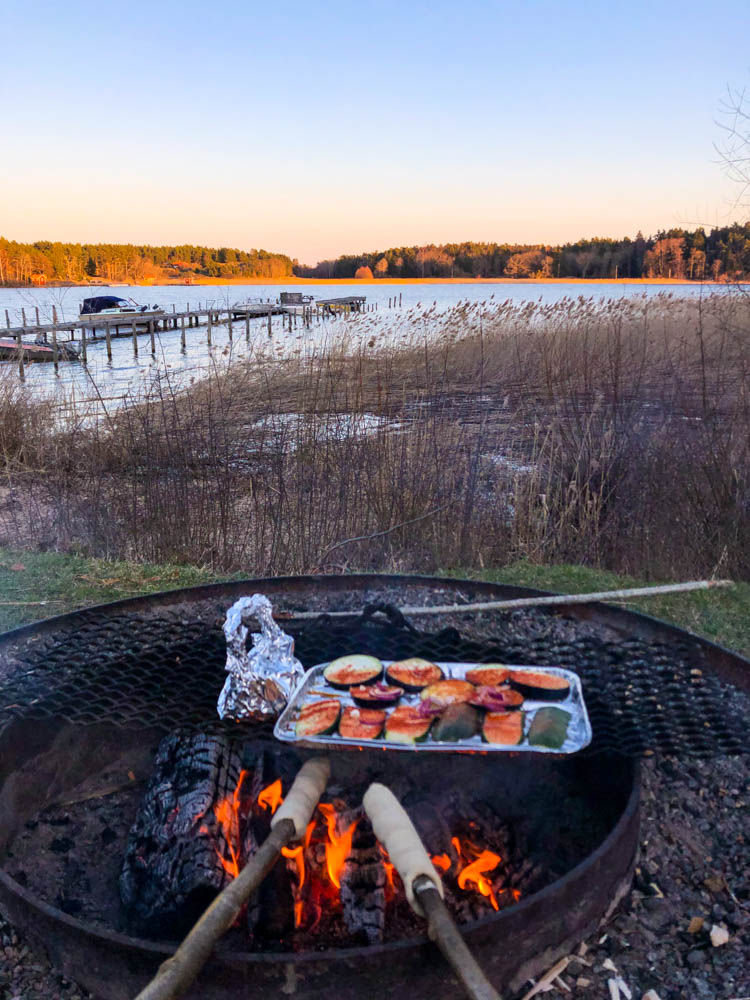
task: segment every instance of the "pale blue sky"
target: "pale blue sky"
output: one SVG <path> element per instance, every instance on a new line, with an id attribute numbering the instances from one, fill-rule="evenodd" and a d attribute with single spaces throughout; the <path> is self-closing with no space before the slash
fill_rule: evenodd
<path id="1" fill-rule="evenodd" d="M 192 2 L 68 3 L 0 1 L 0 234 L 10 238 L 260 246 L 313 262 L 320 257 L 396 245 L 470 239 L 554 243 L 591 235 L 632 235 L 674 225 L 724 222 L 734 192 L 716 161 L 717 121 L 726 86 L 750 84 L 748 0 L 727 0 L 716 14 L 705 2 L 635 2 L 627 5 L 575 2 L 431 2 L 223 3 Z"/>

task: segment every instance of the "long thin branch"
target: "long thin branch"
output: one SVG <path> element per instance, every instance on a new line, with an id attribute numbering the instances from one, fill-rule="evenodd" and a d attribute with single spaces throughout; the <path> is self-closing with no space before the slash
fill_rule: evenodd
<path id="1" fill-rule="evenodd" d="M 728 587 L 734 585 L 732 580 L 705 580 L 655 586 L 578 594 L 568 594 L 523 598 L 510 600 L 421 607 L 404 606 L 399 609 L 403 614 L 416 615 L 459 613 L 469 613 L 485 611 L 507 610 L 525 607 L 546 606 L 563 606 L 604 601 L 628 601 L 634 598 Z M 281 615 L 281 619 L 312 619 L 320 616 L 319 612 L 297 612 Z M 330 617 L 350 617 L 358 615 L 357 611 L 331 611 L 325 613 Z"/>

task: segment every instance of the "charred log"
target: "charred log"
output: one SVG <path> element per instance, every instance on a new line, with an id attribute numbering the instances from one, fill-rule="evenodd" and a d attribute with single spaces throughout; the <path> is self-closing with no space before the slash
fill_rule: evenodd
<path id="1" fill-rule="evenodd" d="M 353 822 L 357 823 L 353 836 L 351 850 L 341 873 L 340 897 L 345 925 L 355 940 L 359 938 L 371 944 L 382 941 L 385 924 L 386 892 L 386 873 L 381 851 L 369 821 L 360 810 L 343 812 L 338 818 L 339 829 L 345 829 Z"/>
<path id="2" fill-rule="evenodd" d="M 153 772 L 129 836 L 119 882 L 121 897 L 130 928 L 151 938 L 182 936 L 230 878 L 219 858 L 230 859 L 230 850 L 213 810 L 221 800 L 232 795 L 239 780 L 242 762 L 223 735 L 187 733 L 178 731 L 163 740 L 157 752 Z"/>

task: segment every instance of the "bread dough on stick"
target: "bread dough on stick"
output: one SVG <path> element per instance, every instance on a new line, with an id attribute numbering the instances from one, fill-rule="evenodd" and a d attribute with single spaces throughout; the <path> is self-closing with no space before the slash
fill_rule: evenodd
<path id="1" fill-rule="evenodd" d="M 413 881 L 422 874 L 432 881 L 442 897 L 444 892 L 442 882 L 411 820 L 391 790 L 379 783 L 372 783 L 365 794 L 363 804 L 376 836 L 387 851 L 402 880 L 409 903 L 420 916 L 425 916 L 413 892 Z"/>
<path id="2" fill-rule="evenodd" d="M 314 811 L 325 789 L 330 773 L 330 761 L 324 757 L 318 757 L 307 761 L 299 771 L 292 786 L 282 804 L 277 810 L 271 821 L 271 827 L 276 826 L 282 819 L 291 819 L 295 825 L 295 834 L 298 839 L 303 838 Z"/>

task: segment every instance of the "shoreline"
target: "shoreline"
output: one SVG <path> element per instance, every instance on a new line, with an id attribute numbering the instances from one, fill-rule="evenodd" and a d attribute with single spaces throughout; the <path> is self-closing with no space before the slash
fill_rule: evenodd
<path id="1" fill-rule="evenodd" d="M 197 278 L 188 282 L 171 280 L 111 284 L 67 283 L 50 282 L 44 285 L 12 284 L 0 284 L 0 289 L 12 289 L 41 290 L 55 288 L 81 288 L 89 289 L 119 287 L 125 288 L 172 287 L 228 286 L 237 285 L 355 285 L 359 286 L 396 285 L 471 285 L 499 284 L 514 285 L 545 285 L 572 284 L 590 286 L 609 285 L 727 286 L 747 283 L 718 280 L 699 280 L 668 278 L 521 278 L 498 277 L 476 278 L 308 278 L 297 276 L 284 278 L 241 277 L 215 280 L 205 277 Z"/>

